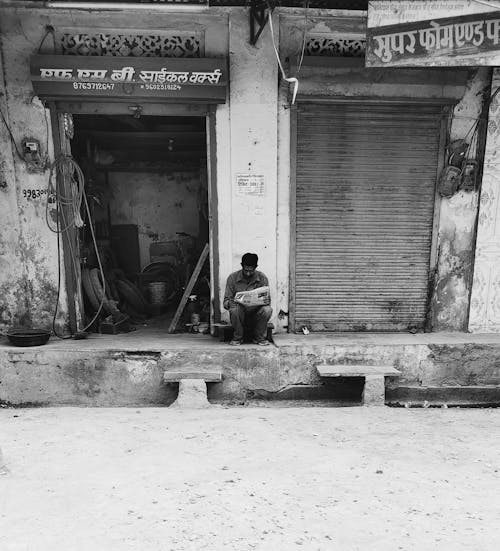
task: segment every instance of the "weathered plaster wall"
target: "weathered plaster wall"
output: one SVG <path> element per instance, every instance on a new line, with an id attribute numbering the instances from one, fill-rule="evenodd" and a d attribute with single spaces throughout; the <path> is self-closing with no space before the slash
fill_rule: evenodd
<path id="1" fill-rule="evenodd" d="M 157 241 L 176 240 L 176 232 L 185 232 L 197 237 L 199 227 L 198 204 L 197 200 L 201 184 L 199 170 L 194 172 L 156 173 L 139 173 L 113 172 L 109 173 L 111 224 L 134 224 L 138 226 L 141 269 L 151 262 L 149 248 L 150 244 Z"/>
<path id="2" fill-rule="evenodd" d="M 25 280 L 23 266 L 20 256 L 15 252 L 19 250 L 19 223 L 12 146 L 5 124 L 0 120 L 0 219 L 2 223 L 0 234 L 0 331 L 4 330 L 13 323 L 21 323 L 27 315 L 27 306 L 24 299 L 23 284 Z M 3 75 L 0 73 L 0 108 L 4 116 L 8 117 L 6 101 L 4 90 Z M 0 49 L 0 60 L 4 60 Z"/>
<path id="3" fill-rule="evenodd" d="M 55 235 L 50 232 L 45 222 L 45 202 L 49 171 L 45 170 L 39 173 L 30 173 L 17 153 L 21 148 L 21 142 L 24 137 L 35 137 L 42 145 L 42 155 L 47 156 L 52 148 L 46 119 L 49 115 L 38 101 L 31 96 L 27 83 L 27 67 L 18 61 L 20 56 L 31 47 L 22 36 L 13 36 L 13 30 L 8 30 L 0 26 L 1 46 L 0 57 L 3 73 L 0 77 L 0 108 L 6 120 L 0 120 L 0 140 L 3 145 L 0 151 L 0 192 L 2 196 L 0 203 L 0 330 L 5 330 L 12 326 L 40 326 L 49 329 L 56 306 L 57 286 L 57 260 Z M 61 307 L 57 321 L 59 326 L 63 325 L 66 317 L 65 294 L 62 289 L 61 298 Z M 9 127 L 16 144 L 12 144 L 5 122 Z"/>
<path id="4" fill-rule="evenodd" d="M 480 200 L 473 285 L 471 296 L 469 330 L 475 332 L 500 333 L 500 169 L 499 162 L 500 140 L 500 103 L 498 93 L 500 86 L 500 72 L 496 67 L 493 74 L 492 93 L 489 109 L 488 124 L 486 143 L 484 172 Z"/>
<path id="5" fill-rule="evenodd" d="M 440 201 L 438 241 L 438 258 L 434 283 L 434 294 L 432 299 L 431 316 L 432 330 L 451 330 L 462 331 L 467 330 L 474 257 L 475 233 L 478 205 L 478 191 L 460 191 L 451 197 L 442 197 Z M 491 68 L 480 68 L 473 73 L 468 81 L 464 96 L 454 109 L 449 140 L 462 139 L 471 134 L 470 130 L 480 116 L 484 101 L 487 101 L 491 80 Z"/>

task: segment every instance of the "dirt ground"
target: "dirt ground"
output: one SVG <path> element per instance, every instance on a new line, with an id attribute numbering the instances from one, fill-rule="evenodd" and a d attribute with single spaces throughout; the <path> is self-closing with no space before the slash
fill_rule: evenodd
<path id="1" fill-rule="evenodd" d="M 281 407 L 271 407 L 216 407 L 208 410 L 51 408 L 45 409 L 0 409 L 0 443 L 7 472 L 0 476 L 0 547 L 1 551 L 148 550 L 330 550 L 496 550 L 500 548 L 500 409 L 433 409 Z"/>

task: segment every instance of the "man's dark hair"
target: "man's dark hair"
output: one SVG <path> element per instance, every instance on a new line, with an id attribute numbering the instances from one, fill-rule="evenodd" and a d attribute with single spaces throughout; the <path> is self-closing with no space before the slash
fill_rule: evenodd
<path id="1" fill-rule="evenodd" d="M 241 262 L 242 266 L 249 266 L 256 267 L 258 264 L 258 255 L 253 253 L 245 253 L 242 257 L 242 258 Z"/>

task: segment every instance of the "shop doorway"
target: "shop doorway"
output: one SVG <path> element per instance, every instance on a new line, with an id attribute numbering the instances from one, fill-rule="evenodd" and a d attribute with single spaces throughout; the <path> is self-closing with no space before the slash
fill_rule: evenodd
<path id="1" fill-rule="evenodd" d="M 207 119 L 203 116 L 165 116 L 130 114 L 85 114 L 73 114 L 73 136 L 71 140 L 71 154 L 82 171 L 88 209 L 81 213 L 85 223 L 77 233 L 81 277 L 76 290 L 81 299 L 81 321 L 93 331 L 104 333 L 123 333 L 137 327 L 168 331 L 202 252 L 209 242 L 209 181 L 207 167 Z M 203 264 L 190 293 L 193 299 L 188 302 L 175 327 L 176 331 L 209 332 L 211 313 L 211 264 L 208 258 Z"/>

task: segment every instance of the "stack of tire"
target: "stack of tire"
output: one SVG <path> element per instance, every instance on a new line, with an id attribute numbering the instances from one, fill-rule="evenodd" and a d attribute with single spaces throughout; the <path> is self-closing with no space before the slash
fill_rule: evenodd
<path id="1" fill-rule="evenodd" d="M 136 321 L 144 320 L 148 315 L 150 309 L 149 305 L 136 285 L 126 279 L 123 273 L 113 273 L 112 277 L 104 278 L 101 272 L 98 268 L 84 268 L 82 271 L 82 282 L 84 291 L 89 305 L 95 313 L 101 308 L 102 318 L 111 316 L 115 323 L 122 320 L 126 315 Z"/>

